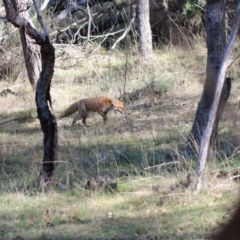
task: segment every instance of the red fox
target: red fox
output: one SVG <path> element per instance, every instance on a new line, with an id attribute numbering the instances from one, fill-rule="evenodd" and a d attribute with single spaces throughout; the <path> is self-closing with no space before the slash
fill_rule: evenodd
<path id="1" fill-rule="evenodd" d="M 94 98 L 88 98 L 82 99 L 74 103 L 68 108 L 63 112 L 62 113 L 61 112 L 59 117 L 60 119 L 68 116 L 71 115 L 77 111 L 78 111 L 78 115 L 73 119 L 72 126 L 77 122 L 75 121 L 81 120 L 82 118 L 82 122 L 85 126 L 88 113 L 89 112 L 98 112 L 103 118 L 103 122 L 106 123 L 107 119 L 107 114 L 110 110 L 114 110 L 119 112 L 123 114 L 125 113 L 124 110 L 123 104 L 120 100 L 114 99 L 107 97 L 96 97 Z"/>

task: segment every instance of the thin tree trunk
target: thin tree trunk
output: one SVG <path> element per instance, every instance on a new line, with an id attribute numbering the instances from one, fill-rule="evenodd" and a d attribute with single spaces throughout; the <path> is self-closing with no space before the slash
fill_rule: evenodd
<path id="1" fill-rule="evenodd" d="M 149 10 L 149 0 L 138 0 L 137 3 L 137 17 L 138 31 L 140 42 L 140 52 L 143 62 L 149 62 L 152 58 L 152 35 L 150 23 Z"/>
<path id="2" fill-rule="evenodd" d="M 213 102 L 215 89 L 216 87 L 218 73 L 223 56 L 226 44 L 225 16 L 225 11 L 226 5 L 225 0 L 220 0 L 214 1 L 208 0 L 206 10 L 206 22 L 207 42 L 208 54 L 207 59 L 206 74 L 206 78 L 204 88 L 201 99 L 198 106 L 188 142 L 189 142 L 189 147 L 193 149 L 193 151 L 198 152 L 199 147 L 203 132 L 207 124 L 210 109 Z M 227 79 L 224 84 L 218 108 L 213 130 L 211 134 L 211 144 L 216 147 L 216 140 L 217 132 L 219 121 L 223 112 L 229 96 L 231 88 L 231 80 Z"/>
<path id="3" fill-rule="evenodd" d="M 44 31 L 44 34 L 38 31 L 24 18 L 19 15 L 11 0 L 3 0 L 6 11 L 7 16 L 7 20 L 12 23 L 15 27 L 19 28 L 23 28 L 25 32 L 24 34 L 28 35 L 36 44 L 40 45 L 41 53 L 42 67 L 42 71 L 39 77 L 36 90 L 36 102 L 38 115 L 44 136 L 43 142 L 44 146 L 44 153 L 42 163 L 42 169 L 39 176 L 38 183 L 38 187 L 41 181 L 46 182 L 50 180 L 54 173 L 57 159 L 58 147 L 58 139 L 57 124 L 54 116 L 51 110 L 51 106 L 50 85 L 54 70 L 55 56 L 55 50 L 50 41 L 47 29 L 44 23 L 36 1 L 34 0 L 35 8 L 38 14 L 38 19 L 42 26 Z"/>
<path id="4" fill-rule="evenodd" d="M 29 80 L 32 87 L 35 90 L 36 85 L 41 69 L 40 50 L 38 45 L 34 43 L 30 36 L 26 34 L 25 27 L 23 26 L 19 29 L 20 37 L 22 45 L 23 53 L 25 61 L 25 65 L 26 67 Z M 32 25 L 33 29 L 35 27 L 30 19 L 28 12 L 29 2 L 28 0 L 16 0 L 15 3 L 16 9 L 19 13 L 19 16 L 24 17 L 22 18 L 28 19 L 28 23 Z"/>
<path id="5" fill-rule="evenodd" d="M 41 52 L 42 62 L 43 66 L 44 66 L 37 84 L 36 93 L 36 102 L 38 115 L 41 125 L 42 130 L 44 134 L 44 138 L 43 142 L 44 148 L 43 162 L 42 169 L 39 176 L 38 185 L 39 187 L 41 184 L 41 182 L 46 182 L 50 181 L 54 173 L 57 159 L 58 155 L 58 138 L 57 123 L 55 117 L 52 112 L 50 107 L 51 107 L 50 85 L 54 70 L 55 56 L 55 50 L 50 41 L 49 37 L 47 36 L 44 44 L 41 48 Z"/>
<path id="6" fill-rule="evenodd" d="M 233 46 L 235 38 L 237 34 L 240 22 L 240 1 L 239 3 L 235 17 L 234 24 L 231 33 L 229 41 L 224 55 L 218 75 L 217 81 L 216 92 L 215 90 L 214 100 L 210 110 L 209 117 L 206 128 L 204 130 L 203 135 L 201 141 L 197 170 L 198 179 L 198 183 L 196 191 L 198 192 L 201 190 L 202 186 L 202 179 L 205 168 L 210 140 L 214 125 L 215 119 L 218 117 L 217 114 L 218 107 L 223 90 L 224 82 L 226 73 L 228 66 L 229 60 Z"/>

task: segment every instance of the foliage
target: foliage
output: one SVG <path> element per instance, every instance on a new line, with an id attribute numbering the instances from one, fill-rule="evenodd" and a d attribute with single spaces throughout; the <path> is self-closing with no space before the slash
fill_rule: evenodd
<path id="1" fill-rule="evenodd" d="M 195 16 L 196 15 L 202 10 L 203 6 L 205 3 L 205 1 L 201 0 L 186 0 L 186 3 L 184 4 L 183 13 L 185 15 Z"/>
<path id="2" fill-rule="evenodd" d="M 14 28 L 9 27 L 9 30 L 6 30 L 5 26 L 2 21 L 2 23 L 0 23 L 0 41 L 2 41 L 2 44 L 0 48 L 0 80 L 6 80 L 11 81 L 15 80 L 21 75 L 23 66 L 24 66 L 22 54 L 22 49 L 20 44 L 20 40 L 18 36 L 18 32 L 16 32 Z"/>

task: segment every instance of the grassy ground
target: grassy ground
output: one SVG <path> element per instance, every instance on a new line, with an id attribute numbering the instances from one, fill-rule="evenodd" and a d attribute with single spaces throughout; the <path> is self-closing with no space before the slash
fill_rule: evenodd
<path id="1" fill-rule="evenodd" d="M 83 127 L 80 122 L 71 128 L 72 116 L 58 121 L 59 141 L 59 161 L 54 180 L 56 184 L 44 192 L 34 192 L 43 154 L 43 137 L 36 114 L 34 96 L 27 82 L 14 85 L 10 82 L 0 81 L 0 90 L 10 86 L 18 95 L 8 94 L 0 99 L 0 122 L 13 118 L 17 119 L 0 125 L 0 239 L 156 239 L 204 239 L 208 233 L 212 233 L 227 219 L 234 209 L 235 198 L 238 194 L 238 183 L 229 177 L 220 177 L 219 170 L 229 171 L 239 166 L 238 141 L 238 102 L 239 82 L 233 81 L 232 92 L 219 129 L 220 147 L 218 155 L 209 162 L 203 191 L 199 195 L 195 195 L 187 188 L 183 188 L 179 182 L 186 180 L 186 175 L 195 171 L 196 159 L 184 156 L 184 149 L 202 90 L 205 75 L 206 59 L 206 49 L 200 40 L 184 49 L 169 47 L 155 51 L 155 61 L 152 65 L 144 66 L 139 62 L 136 49 L 109 54 L 100 49 L 93 54 L 88 54 L 96 48 L 89 46 L 83 50 L 76 47 L 56 47 L 57 62 L 51 90 L 54 113 L 58 113 L 80 98 L 104 95 L 115 97 L 123 97 L 127 114 L 126 118 L 119 113 L 109 113 L 109 123 L 103 127 L 101 116 L 92 113 L 87 120 L 88 127 Z M 117 188 L 112 191 L 100 187 L 93 191 L 85 190 L 87 184 L 100 176 L 108 176 L 111 182 L 117 183 Z M 231 66 L 228 74 L 238 79 L 238 61 Z M 237 56 L 238 46 L 235 50 Z"/>

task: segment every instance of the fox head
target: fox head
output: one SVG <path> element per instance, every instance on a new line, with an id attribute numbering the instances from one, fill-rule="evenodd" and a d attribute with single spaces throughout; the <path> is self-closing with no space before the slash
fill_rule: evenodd
<path id="1" fill-rule="evenodd" d="M 121 101 L 116 99 L 112 99 L 111 102 L 113 106 L 113 108 L 112 109 L 119 112 L 123 114 L 126 113 L 124 111 L 124 107 L 122 102 Z"/>

